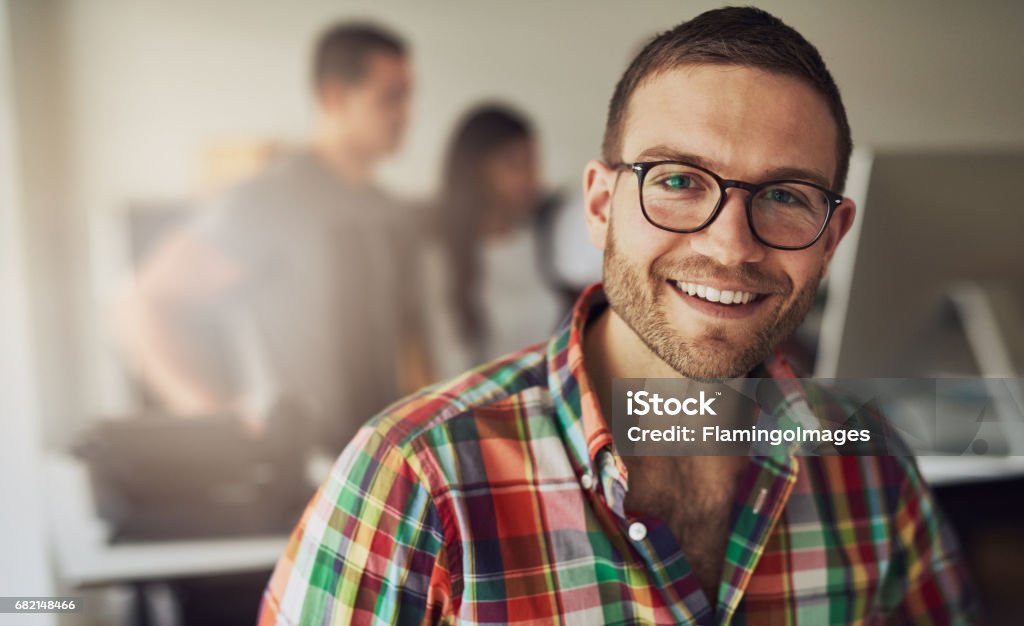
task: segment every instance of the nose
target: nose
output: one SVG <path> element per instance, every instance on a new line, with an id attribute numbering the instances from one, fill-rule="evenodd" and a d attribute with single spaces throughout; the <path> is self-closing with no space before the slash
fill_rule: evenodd
<path id="1" fill-rule="evenodd" d="M 746 212 L 746 191 L 734 188 L 727 190 L 723 205 L 714 221 L 704 229 L 690 235 L 690 244 L 694 251 L 717 261 L 723 266 L 734 266 L 763 260 L 766 253 L 766 247 L 755 238 L 750 228 Z"/>

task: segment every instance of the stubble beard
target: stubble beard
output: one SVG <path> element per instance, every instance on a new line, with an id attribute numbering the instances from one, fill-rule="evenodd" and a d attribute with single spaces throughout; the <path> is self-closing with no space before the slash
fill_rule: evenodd
<path id="1" fill-rule="evenodd" d="M 769 277 L 752 267 L 744 266 L 730 273 L 746 284 L 761 285 L 783 297 L 749 339 L 737 337 L 728 327 L 732 322 L 708 322 L 700 338 L 687 339 L 673 326 L 661 297 L 669 287 L 666 281 L 672 277 L 685 277 L 694 273 L 726 278 L 724 270 L 706 257 L 693 258 L 681 264 L 662 258 L 654 262 L 649 276 L 629 263 L 617 248 L 613 227 L 609 225 L 608 239 L 603 262 L 604 290 L 611 308 L 655 355 L 684 377 L 702 381 L 718 381 L 745 375 L 772 352 L 775 347 L 794 332 L 805 318 L 812 305 L 824 270 L 799 290 L 789 306 L 784 305 L 793 288 L 790 279 Z"/>

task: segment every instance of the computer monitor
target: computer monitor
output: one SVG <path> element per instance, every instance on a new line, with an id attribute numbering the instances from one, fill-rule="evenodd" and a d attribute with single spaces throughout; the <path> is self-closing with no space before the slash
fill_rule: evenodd
<path id="1" fill-rule="evenodd" d="M 955 151 L 896 151 L 858 152 L 853 160 L 847 193 L 859 203 L 855 227 L 839 248 L 829 275 L 815 373 L 824 377 L 918 377 L 960 375 L 1021 376 L 1021 357 L 1012 346 L 1020 345 L 1021 328 L 1012 322 L 1024 308 L 1024 196 L 1019 192 L 1024 178 L 1024 150 L 999 152 Z M 1008 349 L 1006 362 L 978 358 L 981 349 L 986 357 L 995 351 L 978 344 L 979 340 Z M 988 307 L 990 319 L 977 319 Z"/>
<path id="2" fill-rule="evenodd" d="M 1024 150 L 996 152 L 948 151 L 915 152 L 903 151 L 858 152 L 853 160 L 847 194 L 857 202 L 859 210 L 855 225 L 837 252 L 828 278 L 814 370 L 817 376 L 873 384 L 863 379 L 933 379 L 990 377 L 966 386 L 960 395 L 900 400 L 883 407 L 890 417 L 904 417 L 911 412 L 930 415 L 925 421 L 938 430 L 939 415 L 973 420 L 975 404 L 990 404 L 997 423 L 973 424 L 986 445 L 969 447 L 970 454 L 1024 455 L 1024 391 L 1018 381 L 1024 372 L 1024 202 L 1016 192 L 1016 183 L 1024 178 Z M 947 448 L 964 448 L 962 424 L 949 430 L 957 441 L 910 442 L 919 453 L 932 454 Z M 875 381 L 873 388 L 885 387 L 887 382 Z"/>

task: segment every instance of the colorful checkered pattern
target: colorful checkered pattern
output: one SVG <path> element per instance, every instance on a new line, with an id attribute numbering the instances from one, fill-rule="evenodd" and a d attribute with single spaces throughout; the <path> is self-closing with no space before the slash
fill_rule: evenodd
<path id="1" fill-rule="evenodd" d="M 597 285 L 582 296 L 571 319 L 548 344 L 530 348 L 423 391 L 389 407 L 360 430 L 306 510 L 265 592 L 259 624 L 631 624 L 971 624 L 972 602 L 958 554 L 910 457 L 752 456 L 734 503 L 732 530 L 717 599 L 712 604 L 703 593 L 671 530 L 658 519 L 625 515 L 626 473 L 582 368 L 582 331 L 588 317 L 605 303 Z M 785 411 L 815 410 L 783 359 L 775 354 L 760 371 L 778 380 Z"/>

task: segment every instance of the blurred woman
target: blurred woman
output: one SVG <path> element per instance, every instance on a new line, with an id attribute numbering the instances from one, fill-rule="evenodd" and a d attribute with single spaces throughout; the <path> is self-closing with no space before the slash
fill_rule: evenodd
<path id="1" fill-rule="evenodd" d="M 538 219 L 543 213 L 536 140 L 533 129 L 524 116 L 504 106 L 488 105 L 472 109 L 458 124 L 445 158 L 438 212 L 444 282 L 442 316 L 447 331 L 440 332 L 434 350 L 440 373 L 445 376 L 547 338 L 563 310 L 557 294 L 547 284 L 543 270 L 543 238 Z"/>

